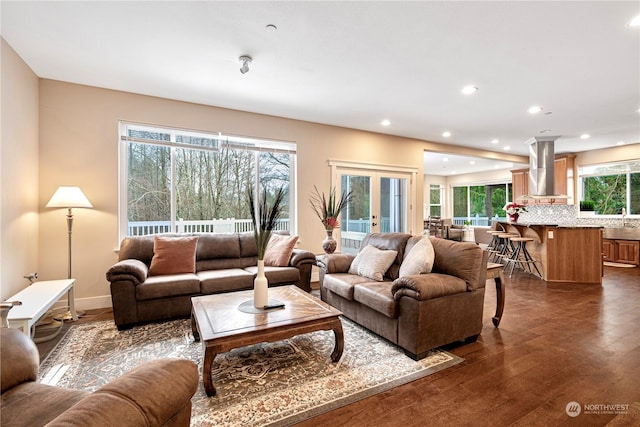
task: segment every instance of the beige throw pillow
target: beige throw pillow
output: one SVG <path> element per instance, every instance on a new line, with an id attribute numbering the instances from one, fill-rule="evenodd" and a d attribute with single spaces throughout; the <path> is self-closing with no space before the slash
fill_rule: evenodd
<path id="1" fill-rule="evenodd" d="M 378 281 L 382 281 L 385 273 L 393 263 L 397 255 L 397 251 L 389 250 L 381 250 L 371 245 L 366 245 L 357 255 L 350 266 L 349 273 L 365 277 Z"/>
<path id="2" fill-rule="evenodd" d="M 196 251 L 198 236 L 180 237 L 170 237 L 154 236 L 154 253 L 149 270 L 149 275 L 159 275 L 189 273 L 195 273 Z"/>
<path id="3" fill-rule="evenodd" d="M 271 234 L 264 256 L 264 262 L 265 266 L 274 266 L 281 267 L 288 266 L 294 248 L 299 237 L 296 235 L 292 236 L 277 234 Z"/>
<path id="4" fill-rule="evenodd" d="M 423 238 L 413 246 L 403 261 L 398 272 L 400 277 L 407 276 L 429 273 L 431 272 L 435 258 L 435 254 L 433 246 L 429 238 Z"/>

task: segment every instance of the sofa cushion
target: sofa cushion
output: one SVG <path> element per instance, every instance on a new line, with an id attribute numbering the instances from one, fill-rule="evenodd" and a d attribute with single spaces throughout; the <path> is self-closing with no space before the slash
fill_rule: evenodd
<path id="1" fill-rule="evenodd" d="M 2 426 L 29 427 L 45 425 L 89 395 L 88 391 L 75 390 L 52 386 L 32 381 L 28 381 L 17 386 L 2 394 L 2 405 L 0 411 L 2 415 Z"/>
<path id="2" fill-rule="evenodd" d="M 159 275 L 189 273 L 195 273 L 196 247 L 199 239 L 198 236 L 180 237 L 172 237 L 154 236 L 154 253 L 149 270 L 149 275 Z"/>
<path id="3" fill-rule="evenodd" d="M 228 269 L 201 271 L 196 274 L 201 283 L 200 289 L 203 294 L 211 294 L 252 288 L 255 275 L 243 269 L 235 268 L 233 269 Z"/>
<path id="4" fill-rule="evenodd" d="M 391 250 L 381 250 L 371 245 L 367 245 L 358 253 L 349 270 L 349 274 L 355 274 L 369 278 L 373 280 L 379 281 L 383 280 L 384 275 L 396 258 L 397 254 L 397 251 Z"/>
<path id="5" fill-rule="evenodd" d="M 270 287 L 271 285 L 294 284 L 300 279 L 300 270 L 295 267 L 281 267 L 265 266 L 264 271 Z M 250 272 L 255 277 L 257 274 L 257 266 L 245 267 L 245 271 Z"/>
<path id="6" fill-rule="evenodd" d="M 240 243 L 239 234 L 211 233 L 198 234 L 199 239 L 197 247 L 196 258 L 198 261 L 203 260 L 223 258 L 237 258 L 241 256 Z"/>
<path id="7" fill-rule="evenodd" d="M 298 239 L 297 235 L 292 236 L 276 234 L 271 234 L 264 256 L 264 262 L 265 266 L 283 267 L 288 266 L 294 248 Z"/>
<path id="8" fill-rule="evenodd" d="M 401 276 L 408 276 L 412 275 L 430 273 L 435 259 L 435 254 L 433 246 L 428 238 L 421 238 L 409 251 L 406 255 L 400 267 L 399 274 Z"/>
<path id="9" fill-rule="evenodd" d="M 323 287 L 340 296 L 348 300 L 354 300 L 354 286 L 357 284 L 371 282 L 371 279 L 361 276 L 345 273 L 334 273 L 329 275 L 325 275 L 323 282 Z"/>
<path id="10" fill-rule="evenodd" d="M 393 263 L 386 272 L 385 277 L 388 279 L 393 280 L 399 277 L 399 268 L 404 258 L 405 248 L 409 240 L 412 236 L 406 233 L 372 233 L 365 235 L 360 246 L 363 248 L 367 245 L 371 245 L 382 250 L 392 250 L 397 251 L 397 257 Z"/>
<path id="11" fill-rule="evenodd" d="M 183 295 L 196 295 L 200 293 L 200 280 L 194 273 L 187 273 L 185 274 L 166 275 L 156 276 L 149 276 L 145 282 L 136 286 L 136 300 L 145 300 Z"/>
<path id="12" fill-rule="evenodd" d="M 394 318 L 397 317 L 397 304 L 391 292 L 391 282 L 387 281 L 383 282 L 371 282 L 354 285 L 354 300 L 376 311 L 381 313 L 390 318 Z"/>

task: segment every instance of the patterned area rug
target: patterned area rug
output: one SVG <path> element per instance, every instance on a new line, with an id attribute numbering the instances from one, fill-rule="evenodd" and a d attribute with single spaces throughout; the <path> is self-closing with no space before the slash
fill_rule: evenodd
<path id="1" fill-rule="evenodd" d="M 436 350 L 417 363 L 395 346 L 342 317 L 346 348 L 340 361 L 332 364 L 330 357 L 334 344 L 333 331 L 314 332 L 276 343 L 266 343 L 245 347 L 217 356 L 214 363 L 213 380 L 218 394 L 208 399 L 201 381 L 193 401 L 192 426 L 286 426 L 414 380 L 462 362 L 461 358 L 443 351 Z M 119 332 L 111 321 L 73 325 L 41 365 L 41 378 L 43 382 L 69 388 L 95 390 L 104 384 L 146 361 L 161 357 L 172 357 L 189 359 L 201 365 L 203 353 L 201 343 L 194 341 L 189 320 L 177 320 L 162 323 L 150 324 Z"/>

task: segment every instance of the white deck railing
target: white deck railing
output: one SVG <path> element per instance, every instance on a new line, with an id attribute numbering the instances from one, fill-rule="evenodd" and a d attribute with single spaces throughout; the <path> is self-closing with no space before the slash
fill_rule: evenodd
<path id="1" fill-rule="evenodd" d="M 179 220 L 175 222 L 175 230 L 171 228 L 171 221 L 144 221 L 128 222 L 127 236 L 136 236 L 165 233 L 203 233 L 207 232 L 226 233 L 236 233 L 249 232 L 253 231 L 253 222 L 249 219 L 230 219 L 202 220 Z M 289 230 L 289 219 L 283 219 L 278 221 L 277 230 Z"/>

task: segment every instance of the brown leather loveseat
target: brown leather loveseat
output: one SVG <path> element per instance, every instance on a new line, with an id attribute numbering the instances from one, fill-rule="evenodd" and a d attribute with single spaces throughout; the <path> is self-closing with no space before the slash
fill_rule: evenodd
<path id="1" fill-rule="evenodd" d="M 474 341 L 482 331 L 487 258 L 486 252 L 473 243 L 452 241 L 439 238 L 429 238 L 435 254 L 431 273 L 400 276 L 401 267 L 413 247 L 425 237 L 399 233 L 373 233 L 365 236 L 361 244 L 360 253 L 369 245 L 381 250 L 398 252 L 380 281 L 349 272 L 356 255 L 336 254 L 318 256 L 318 263 L 320 270 L 320 286 L 322 299 L 342 312 L 345 316 L 403 348 L 408 355 L 416 359 L 424 358 L 431 349 L 461 340 Z"/>
<path id="2" fill-rule="evenodd" d="M 253 233 L 201 233 L 197 234 L 169 234 L 125 237 L 121 243 L 118 262 L 107 271 L 106 277 L 110 284 L 115 324 L 120 330 L 140 323 L 189 316 L 191 312 L 191 297 L 202 295 L 251 289 L 257 272 L 257 247 Z M 152 265 L 155 238 L 160 236 L 167 238 L 197 238 L 193 271 L 176 274 L 153 274 Z M 305 250 L 289 247 L 290 252 L 279 266 L 265 266 L 265 273 L 270 286 L 295 285 L 307 291 L 311 290 L 310 281 L 312 268 L 316 262 L 314 254 Z M 272 233 L 272 239 L 278 237 Z"/>
<path id="3" fill-rule="evenodd" d="M 198 387 L 199 374 L 197 365 L 189 360 L 173 359 L 159 359 L 145 363 L 91 393 L 87 391 L 67 389 L 44 384 L 38 382 L 39 356 L 37 348 L 31 339 L 17 329 L 1 328 L 0 355 L 1 381 L 1 402 L 0 415 L 1 425 L 14 427 L 63 426 L 103 427 L 110 426 L 130 427 L 165 426 L 186 427 L 190 425 L 191 413 L 191 399 Z"/>

